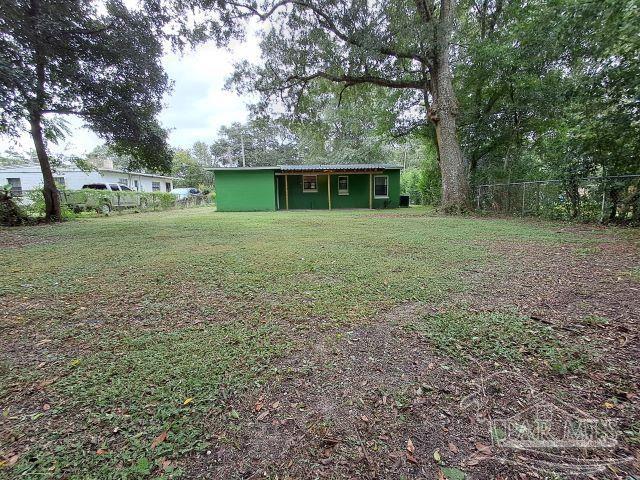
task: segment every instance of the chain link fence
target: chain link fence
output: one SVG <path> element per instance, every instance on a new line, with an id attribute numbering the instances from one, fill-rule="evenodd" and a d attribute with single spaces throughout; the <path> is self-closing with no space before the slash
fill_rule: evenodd
<path id="1" fill-rule="evenodd" d="M 640 225 L 640 175 L 625 175 L 621 176 L 611 176 L 578 178 L 567 181 L 559 180 L 530 181 L 524 182 L 485 184 L 476 186 L 475 191 L 476 208 L 480 211 L 492 213 L 522 216 L 535 216 L 552 219 L 581 220 L 579 221 Z"/>

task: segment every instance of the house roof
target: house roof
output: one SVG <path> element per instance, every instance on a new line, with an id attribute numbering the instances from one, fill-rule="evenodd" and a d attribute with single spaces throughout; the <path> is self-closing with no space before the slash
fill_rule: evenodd
<path id="1" fill-rule="evenodd" d="M 317 164 L 315 165 L 283 165 L 279 166 L 280 170 L 284 172 L 309 171 L 360 171 L 394 169 L 401 169 L 402 167 L 398 165 L 384 164 L 337 164 L 333 165 L 325 164 Z"/>
<path id="2" fill-rule="evenodd" d="M 374 171 L 396 169 L 402 169 L 402 166 L 390 164 L 313 164 L 309 165 L 285 165 L 271 166 L 249 167 L 226 167 L 212 168 L 213 171 L 232 171 L 255 170 L 271 170 L 283 172 L 311 172 L 342 171 L 346 172 L 351 171 Z"/>
<path id="3" fill-rule="evenodd" d="M 68 165 L 65 165 L 55 168 L 54 175 L 63 175 L 69 173 L 76 173 L 80 172 L 85 173 L 91 173 L 92 171 L 96 171 L 100 173 L 107 172 L 126 175 L 149 177 L 164 179 L 176 179 L 177 177 L 151 173 L 145 173 L 132 171 L 128 172 L 123 170 L 115 169 L 97 168 L 93 170 L 87 171 L 82 170 L 76 166 Z M 41 169 L 40 166 L 28 165 L 17 165 L 13 166 L 6 166 L 0 167 L 0 172 L 16 174 L 25 173 L 41 173 Z"/>

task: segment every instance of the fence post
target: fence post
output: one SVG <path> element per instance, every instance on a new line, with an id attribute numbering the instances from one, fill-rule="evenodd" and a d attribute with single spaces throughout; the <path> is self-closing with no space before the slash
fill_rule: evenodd
<path id="1" fill-rule="evenodd" d="M 480 194 L 482 186 L 478 186 L 477 193 L 477 210 L 480 210 Z"/>
<path id="2" fill-rule="evenodd" d="M 522 185 L 522 216 L 524 216 L 525 212 L 525 201 L 526 185 L 524 182 Z"/>
<path id="3" fill-rule="evenodd" d="M 606 192 L 605 183 L 605 178 L 606 177 L 602 176 L 601 181 L 602 195 L 601 210 L 601 214 L 600 223 L 604 223 L 605 213 Z"/>

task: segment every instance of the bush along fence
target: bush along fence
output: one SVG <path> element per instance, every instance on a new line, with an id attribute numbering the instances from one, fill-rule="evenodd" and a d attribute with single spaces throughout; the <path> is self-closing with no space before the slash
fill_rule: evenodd
<path id="1" fill-rule="evenodd" d="M 63 218 L 69 218 L 82 212 L 94 212 L 106 214 L 136 211 L 140 212 L 165 210 L 176 208 L 187 208 L 210 205 L 214 202 L 214 194 L 200 195 L 181 197 L 170 193 L 160 192 L 140 192 L 136 191 L 118 192 L 86 189 L 78 190 L 59 189 Z M 22 191 L 20 196 L 13 196 L 16 203 L 26 211 L 30 216 L 37 217 L 44 214 L 44 198 L 41 190 Z"/>
<path id="2" fill-rule="evenodd" d="M 486 184 L 475 186 L 475 207 L 480 211 L 502 214 L 525 216 L 536 216 L 553 219 L 577 220 L 590 222 L 613 223 L 640 225 L 640 175 L 625 175 L 621 176 L 612 176 L 577 178 L 569 180 L 552 180 Z"/>

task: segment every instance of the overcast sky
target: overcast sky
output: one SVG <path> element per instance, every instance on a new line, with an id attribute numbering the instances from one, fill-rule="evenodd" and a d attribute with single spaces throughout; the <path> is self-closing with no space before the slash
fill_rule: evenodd
<path id="1" fill-rule="evenodd" d="M 165 100 L 165 107 L 160 116 L 160 123 L 169 130 L 169 141 L 173 147 L 190 147 L 197 139 L 210 143 L 215 137 L 220 126 L 236 121 L 244 121 L 247 117 L 247 98 L 241 98 L 234 93 L 223 89 L 226 77 L 233 71 L 233 62 L 245 58 L 254 61 L 259 57 L 258 41 L 254 38 L 248 38 L 244 44 L 232 44 L 230 51 L 216 48 L 213 44 L 205 44 L 182 56 L 172 53 L 165 54 L 163 64 L 168 75 L 174 83 L 173 90 Z M 89 152 L 102 141 L 90 131 L 82 127 L 81 120 L 69 118 L 73 133 L 57 146 L 51 145 L 50 150 L 56 153 L 81 154 Z M 33 146 L 29 134 L 25 134 L 16 142 L 0 135 L 0 152 L 12 146 L 20 152 L 28 151 Z"/>

